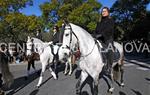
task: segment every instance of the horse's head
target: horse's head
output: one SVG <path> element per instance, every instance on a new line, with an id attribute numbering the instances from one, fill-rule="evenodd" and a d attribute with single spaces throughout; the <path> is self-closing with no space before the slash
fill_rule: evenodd
<path id="1" fill-rule="evenodd" d="M 65 62 L 66 62 L 69 57 L 71 57 L 71 51 L 69 47 L 65 45 L 66 46 L 61 45 L 63 46 L 60 46 L 58 53 L 59 57 L 59 60 Z"/>
<path id="2" fill-rule="evenodd" d="M 70 44 L 72 40 L 72 29 L 70 24 L 65 24 L 64 27 L 63 42 L 64 47 L 65 45 L 70 46 Z"/>
<path id="3" fill-rule="evenodd" d="M 73 23 L 69 23 L 64 25 L 64 30 L 63 41 L 62 45 L 66 47 L 63 48 L 67 47 L 65 48 L 69 47 L 72 52 L 73 52 L 79 49 L 79 40 L 78 35 L 79 35 L 81 34 L 77 33 L 80 29 L 81 32 L 81 28 L 76 26 L 77 25 L 71 24 Z"/>

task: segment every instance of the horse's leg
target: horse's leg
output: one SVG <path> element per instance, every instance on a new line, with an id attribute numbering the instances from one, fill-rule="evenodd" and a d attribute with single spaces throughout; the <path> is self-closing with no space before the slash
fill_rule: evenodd
<path id="1" fill-rule="evenodd" d="M 81 95 L 81 92 L 82 88 L 81 88 L 84 81 L 85 81 L 88 76 L 88 75 L 85 71 L 81 71 L 81 75 L 76 85 L 76 95 Z"/>
<path id="2" fill-rule="evenodd" d="M 35 64 L 35 60 L 32 60 L 32 64 L 31 62 L 32 67 L 34 70 L 33 74 L 34 73 L 36 72 Z"/>
<path id="3" fill-rule="evenodd" d="M 70 61 L 68 62 L 70 67 L 69 69 L 70 71 L 69 70 L 69 75 L 73 74 L 72 73 L 72 67 L 71 58 L 67 59 Z"/>
<path id="4" fill-rule="evenodd" d="M 49 67 L 49 72 L 50 70 L 51 74 L 56 81 L 57 77 L 55 73 L 52 69 L 50 65 Z"/>
<path id="5" fill-rule="evenodd" d="M 94 90 L 92 91 L 94 91 L 93 95 L 98 95 L 98 79 L 94 80 Z"/>
<path id="6" fill-rule="evenodd" d="M 67 61 L 65 64 L 65 70 L 64 74 L 66 75 L 67 74 L 68 66 L 69 62 Z"/>
<path id="7" fill-rule="evenodd" d="M 37 86 L 38 87 L 41 85 L 44 74 L 44 73 L 46 69 L 46 64 L 47 66 L 46 62 L 43 62 L 42 65 L 42 69 L 39 80 Z"/>
<path id="8" fill-rule="evenodd" d="M 30 74 L 30 72 L 31 62 L 32 61 L 28 60 L 27 73 L 27 78 Z"/>
<path id="9" fill-rule="evenodd" d="M 94 84 L 93 93 L 91 94 L 95 95 L 98 95 L 98 88 L 99 78 L 99 74 L 95 75 L 97 76 L 93 76 L 92 75 Z"/>
<path id="10" fill-rule="evenodd" d="M 111 68 L 110 81 L 111 79 L 111 84 L 109 89 L 108 92 L 113 93 L 114 89 L 114 84 L 115 80 L 114 82 L 113 70 Z"/>
<path id="11" fill-rule="evenodd" d="M 51 71 L 55 71 L 53 72 L 57 73 L 57 65 L 58 61 L 57 56 L 54 56 L 53 63 L 52 61 L 53 65 L 53 70 Z"/>
<path id="12" fill-rule="evenodd" d="M 54 72 L 57 73 L 57 65 L 58 61 L 54 62 Z"/>
<path id="13" fill-rule="evenodd" d="M 124 72 L 123 65 L 121 65 L 120 68 L 121 75 L 120 84 L 121 87 L 124 87 L 124 82 L 123 78 Z"/>
<path id="14" fill-rule="evenodd" d="M 98 95 L 98 90 L 99 76 L 99 72 L 95 70 L 97 69 L 94 68 L 95 72 L 94 70 L 90 75 L 92 78 L 93 79 L 91 91 L 92 91 L 92 95 Z M 93 83 L 94 83 L 94 84 L 93 85 Z"/>

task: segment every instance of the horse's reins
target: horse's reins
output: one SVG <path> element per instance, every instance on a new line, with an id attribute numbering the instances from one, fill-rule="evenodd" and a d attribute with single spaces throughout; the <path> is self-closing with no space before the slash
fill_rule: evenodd
<path id="1" fill-rule="evenodd" d="M 76 34 L 74 33 L 70 24 L 68 24 L 70 28 L 65 28 L 65 30 L 70 29 L 71 33 L 70 31 L 70 41 L 69 46 L 66 46 L 71 50 L 72 54 L 74 51 L 69 47 L 71 47 L 72 39 L 72 33 L 74 35 L 77 40 L 77 47 L 80 52 L 79 47 L 79 40 Z"/>

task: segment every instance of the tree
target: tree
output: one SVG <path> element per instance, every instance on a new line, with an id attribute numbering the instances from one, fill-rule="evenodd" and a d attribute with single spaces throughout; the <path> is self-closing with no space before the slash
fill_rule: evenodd
<path id="1" fill-rule="evenodd" d="M 45 22 L 45 25 L 47 25 L 47 27 L 51 27 L 56 23 L 60 26 L 61 26 L 62 20 L 63 18 L 67 18 L 69 21 L 78 25 L 79 25 L 84 28 L 90 32 L 94 31 L 96 27 L 96 24 L 99 18 L 99 9 L 101 8 L 101 4 L 95 0 L 51 0 L 51 2 L 47 2 L 40 6 L 41 9 L 43 14 L 42 15 L 43 18 Z"/>
<path id="2" fill-rule="evenodd" d="M 1 19 L 6 15 L 13 12 L 19 12 L 19 9 L 26 7 L 28 5 L 32 5 L 33 4 L 32 0 L 17 0 L 19 1 L 13 0 L 0 0 L 0 7 L 1 5 L 0 12 L 0 17 Z"/>
<path id="3" fill-rule="evenodd" d="M 0 27 L 1 27 L 0 30 L 0 37 L 1 35 L 0 39 L 1 41 L 10 42 L 14 41 L 14 42 L 19 40 L 23 38 L 24 32 L 22 31 L 25 31 L 26 27 L 27 24 L 26 24 L 28 20 L 27 20 L 26 16 L 20 13 L 19 14 L 19 9 L 26 7 L 28 5 L 32 5 L 32 0 L 18 0 L 20 1 L 12 0 L 0 0 Z"/>
<path id="4" fill-rule="evenodd" d="M 8 33 L 6 34 L 10 37 L 7 37 L 13 41 L 25 40 L 27 37 L 27 35 L 34 35 L 32 34 L 37 32 L 34 32 L 38 29 L 41 29 L 42 27 L 42 23 L 39 18 L 33 15 L 34 16 L 27 16 L 17 12 L 15 13 L 11 13 L 6 16 L 5 17 L 3 24 L 5 23 L 7 27 L 6 26 L 4 30 L 6 30 L 5 33 Z"/>
<path id="5" fill-rule="evenodd" d="M 112 15 L 115 19 L 117 27 L 116 26 L 116 31 L 118 31 L 122 33 L 119 33 L 123 35 L 121 39 L 124 40 L 133 40 L 131 36 L 132 36 L 136 35 L 132 33 L 137 23 L 139 23 L 140 20 L 146 17 L 146 7 L 148 3 L 149 5 L 150 1 L 148 0 L 117 0 L 114 4 L 111 9 Z"/>

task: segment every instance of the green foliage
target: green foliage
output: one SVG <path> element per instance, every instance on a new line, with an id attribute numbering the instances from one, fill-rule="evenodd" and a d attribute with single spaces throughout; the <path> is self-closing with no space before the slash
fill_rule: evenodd
<path id="1" fill-rule="evenodd" d="M 44 19 L 46 24 L 49 25 L 46 27 L 51 27 L 56 23 L 58 23 L 59 27 L 60 25 L 61 27 L 62 19 L 66 18 L 71 22 L 76 24 L 79 25 L 87 30 L 87 31 L 92 32 L 95 30 L 97 21 L 98 21 L 99 15 L 99 9 L 101 8 L 101 4 L 95 0 L 52 0 L 52 2 L 46 2 L 45 4 L 41 5 L 41 9 L 43 14 L 42 15 Z"/>
<path id="2" fill-rule="evenodd" d="M 19 12 L 19 9 L 26 7 L 28 5 L 32 5 L 33 4 L 32 0 L 0 0 L 0 8 L 1 6 L 0 11 L 0 18 L 4 16 L 5 15 L 6 15 L 11 12 Z"/>
<path id="3" fill-rule="evenodd" d="M 19 10 L 28 6 L 28 5 L 32 5 L 33 1 L 34 0 L 17 0 L 19 1 L 13 0 L 0 0 L 0 7 L 1 5 L 0 12 L 0 41 L 11 42 L 17 42 L 21 40 L 25 41 L 28 35 L 30 35 L 34 36 L 36 32 L 34 32 L 38 29 L 41 29 L 39 30 L 44 31 L 46 29 L 52 30 L 50 29 L 57 23 L 60 27 L 62 24 L 62 19 L 66 18 L 71 22 L 76 24 L 79 25 L 85 29 L 90 32 L 92 32 L 95 30 L 97 21 L 98 21 L 100 15 L 99 14 L 99 9 L 101 8 L 101 4 L 96 0 L 52 0 L 49 2 L 45 2 L 44 4 L 40 5 L 40 8 L 42 12 L 42 16 L 38 17 L 34 16 L 35 15 L 29 16 L 27 16 L 19 12 Z M 43 37 L 45 41 L 50 41 L 51 39 L 52 33 L 50 32 L 43 32 Z"/>
<path id="4" fill-rule="evenodd" d="M 3 22 L 2 21 L 0 25 L 3 27 L 0 29 L 3 29 L 2 33 L 3 32 L 7 32 L 7 34 L 11 34 L 12 40 L 12 41 L 25 40 L 25 36 L 27 38 L 26 34 L 27 36 L 27 34 L 30 35 L 35 32 L 35 30 L 39 28 L 39 30 L 41 26 L 42 26 L 40 21 L 39 21 L 38 17 L 34 16 L 26 16 L 20 13 L 11 13 L 7 15 L 6 15 Z M 4 27 L 2 26 L 3 24 L 7 26 L 7 28 L 6 26 L 4 30 Z M 9 38 L 10 40 L 10 37 Z M 18 40 L 15 40 L 16 39 Z"/>
<path id="5" fill-rule="evenodd" d="M 24 15 L 20 13 L 19 14 L 19 9 L 26 7 L 28 5 L 32 5 L 32 0 L 17 0 L 19 1 L 13 0 L 0 0 L 0 7 L 1 5 L 0 12 L 0 41 L 9 42 L 16 42 L 20 40 L 25 40 L 27 36 L 28 32 L 32 31 L 37 27 L 36 25 L 38 20 L 36 18 L 38 17 L 34 16 L 30 16 L 32 17 L 28 16 L 30 17 Z"/>
<path id="6" fill-rule="evenodd" d="M 112 15 L 115 19 L 116 20 L 116 24 L 117 28 L 116 29 L 117 33 L 120 33 L 121 35 L 120 41 L 121 40 L 129 40 L 138 39 L 134 36 L 139 33 L 134 32 L 133 34 L 134 29 L 135 31 L 135 25 L 136 27 L 138 23 L 143 19 L 145 19 L 147 11 L 146 12 L 146 7 L 150 2 L 149 0 L 117 0 L 114 4 L 111 9 Z M 119 37 L 119 35 L 115 35 L 118 37 Z"/>

